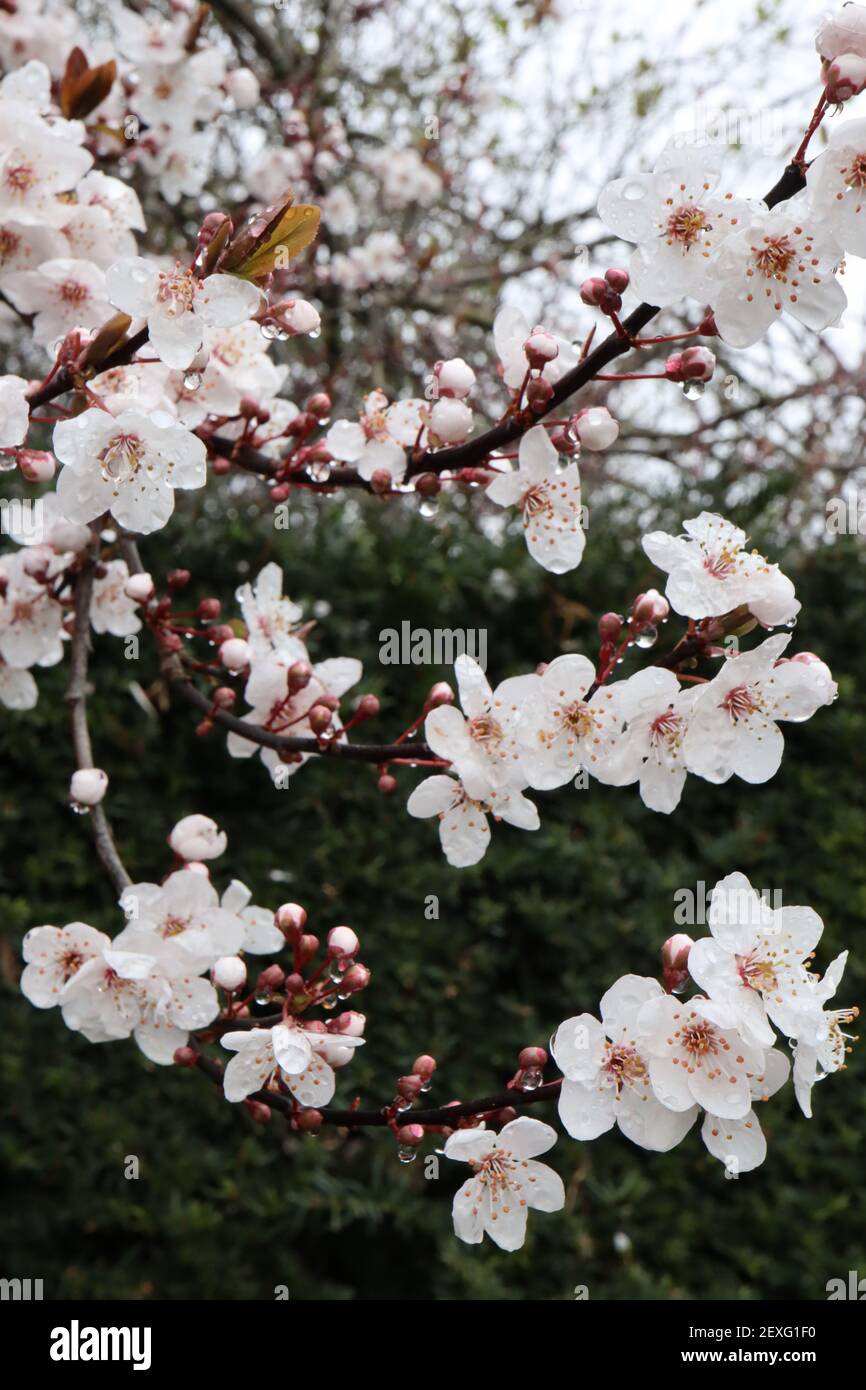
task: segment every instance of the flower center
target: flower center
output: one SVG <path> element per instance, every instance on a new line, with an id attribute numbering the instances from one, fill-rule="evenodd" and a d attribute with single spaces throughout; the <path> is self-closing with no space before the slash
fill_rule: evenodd
<path id="1" fill-rule="evenodd" d="M 703 210 L 696 205 L 686 205 L 679 208 L 668 217 L 666 228 L 669 239 L 679 242 L 686 251 L 699 240 L 702 233 L 708 229 L 710 225 Z"/>
<path id="2" fill-rule="evenodd" d="M 163 938 L 170 938 L 179 935 L 189 927 L 191 919 L 169 916 L 161 923 L 160 932 Z"/>
<path id="3" fill-rule="evenodd" d="M 737 971 L 744 985 L 760 992 L 772 990 L 778 988 L 778 981 L 775 964 L 770 960 L 761 958 L 753 951 L 749 956 L 736 956 Z"/>
<path id="4" fill-rule="evenodd" d="M 119 434 L 112 439 L 98 456 L 102 466 L 102 476 L 107 481 L 118 482 L 127 481 L 136 475 L 145 452 L 144 444 L 136 435 Z"/>
<path id="5" fill-rule="evenodd" d="M 488 715 L 484 715 L 471 720 L 468 725 L 468 731 L 471 739 L 488 747 L 494 747 L 501 743 L 503 738 L 503 732 L 501 727 L 495 719 Z"/>
<path id="6" fill-rule="evenodd" d="M 165 312 L 172 317 L 177 317 L 193 309 L 195 293 L 195 281 L 190 272 L 178 270 L 172 273 L 160 272 L 159 285 L 156 296 L 157 302 L 165 306 Z"/>
<path id="7" fill-rule="evenodd" d="M 787 271 L 797 254 L 787 235 L 780 236 L 764 236 L 762 247 L 752 247 L 754 263 L 759 272 L 766 278 L 784 279 Z"/>
<path id="8" fill-rule="evenodd" d="M 523 498 L 522 505 L 525 515 L 529 517 L 534 517 L 551 510 L 551 505 L 546 484 L 542 483 L 535 486 L 527 491 Z"/>
<path id="9" fill-rule="evenodd" d="M 518 1166 L 511 1151 L 504 1149 L 497 1149 L 492 1151 L 481 1160 L 470 1160 L 469 1163 L 482 1187 L 489 1189 L 491 1196 L 494 1200 L 506 1192 L 517 1186 L 513 1178 Z"/>
<path id="10" fill-rule="evenodd" d="M 36 184 L 37 180 L 35 171 L 31 165 L 24 163 L 8 166 L 5 172 L 5 182 L 13 193 L 24 193 L 28 191 Z"/>
<path id="11" fill-rule="evenodd" d="M 703 1019 L 696 1022 L 687 1024 L 679 1032 L 679 1039 L 682 1048 L 699 1064 L 704 1057 L 718 1054 L 719 1048 L 714 1027 Z"/>
<path id="12" fill-rule="evenodd" d="M 842 175 L 848 187 L 860 189 L 866 188 L 866 152 L 855 154 L 849 166 L 842 169 Z"/>
<path id="13" fill-rule="evenodd" d="M 72 948 L 70 948 L 61 955 L 60 964 L 64 973 L 64 978 L 68 980 L 72 976 L 76 973 L 83 963 L 84 958 L 80 953 Z"/>
<path id="14" fill-rule="evenodd" d="M 620 1094 L 625 1085 L 646 1084 L 647 1069 L 642 1059 L 632 1046 L 625 1044 L 616 1044 L 606 1043 L 606 1054 L 602 1069 Z"/>
<path id="15" fill-rule="evenodd" d="M 83 304 L 89 298 L 89 291 L 85 286 L 75 281 L 69 280 L 62 283 L 59 287 L 59 294 L 62 301 L 77 306 Z"/>
<path id="16" fill-rule="evenodd" d="M 584 738 L 593 731 L 595 724 L 595 713 L 587 702 L 578 699 L 572 702 L 562 710 L 561 717 L 563 726 L 577 735 L 578 738 Z"/>
<path id="17" fill-rule="evenodd" d="M 730 690 L 721 702 L 721 707 L 727 710 L 731 718 L 735 723 L 740 719 L 761 711 L 763 707 L 762 703 L 756 692 L 747 685 L 743 684 Z"/>
<path id="18" fill-rule="evenodd" d="M 684 722 L 682 716 L 675 713 L 670 707 L 660 715 L 652 722 L 650 734 L 652 744 L 657 747 L 661 744 L 665 745 L 669 751 L 675 751 L 681 744 L 684 732 Z"/>
<path id="19" fill-rule="evenodd" d="M 7 227 L 5 228 L 0 228 L 0 263 L 4 262 L 15 254 L 21 242 L 21 236 Z"/>
<path id="20" fill-rule="evenodd" d="M 728 578 L 736 572 L 741 547 L 730 545 L 713 554 L 709 553 L 704 558 L 703 567 L 711 577 L 721 580 Z"/>

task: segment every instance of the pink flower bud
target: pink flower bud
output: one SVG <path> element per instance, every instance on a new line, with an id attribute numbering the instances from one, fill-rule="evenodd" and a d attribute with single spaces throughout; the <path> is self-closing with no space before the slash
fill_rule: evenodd
<path id="1" fill-rule="evenodd" d="M 371 978 L 371 972 L 364 964 L 354 963 L 345 974 L 341 982 L 343 992 L 355 992 L 367 987 Z"/>
<path id="2" fill-rule="evenodd" d="M 207 597 L 200 600 L 196 609 L 196 614 L 199 619 L 208 623 L 212 623 L 219 618 L 221 611 L 221 604 L 219 599 L 215 597 Z"/>
<path id="3" fill-rule="evenodd" d="M 312 678 L 313 673 L 310 665 L 306 662 L 298 660 L 289 667 L 287 678 L 288 689 L 292 693 L 296 693 L 307 686 Z"/>
<path id="4" fill-rule="evenodd" d="M 222 957 L 217 960 L 212 969 L 212 978 L 214 985 L 230 993 L 240 989 L 247 980 L 247 968 L 242 958 L 236 955 Z"/>
<path id="5" fill-rule="evenodd" d="M 49 482 L 53 478 L 56 468 L 56 462 L 52 454 L 45 451 L 26 449 L 20 449 L 17 454 L 18 465 L 23 476 L 30 482 L 39 483 Z"/>
<path id="6" fill-rule="evenodd" d="M 677 933 L 666 940 L 662 947 L 661 953 L 663 966 L 663 983 L 667 992 L 672 993 L 679 992 L 684 986 L 688 978 L 688 965 L 689 955 L 694 942 L 687 934 Z"/>
<path id="7" fill-rule="evenodd" d="M 546 1065 L 548 1061 L 548 1055 L 545 1049 L 540 1047 L 526 1047 L 521 1050 L 518 1060 L 518 1064 L 521 1069 L 539 1068 Z"/>
<path id="8" fill-rule="evenodd" d="M 359 940 L 355 932 L 348 926 L 343 925 L 333 928 L 328 934 L 327 940 L 330 954 L 337 956 L 347 956 L 352 957 L 356 955 L 360 946 Z"/>
<path id="9" fill-rule="evenodd" d="M 300 961 L 302 965 L 308 964 L 314 957 L 318 951 L 320 943 L 319 938 L 313 934 L 309 933 L 301 936 L 298 946 L 298 952 Z"/>
<path id="10" fill-rule="evenodd" d="M 441 681 L 434 684 L 429 693 L 425 702 L 425 711 L 443 705 L 454 703 L 454 692 L 447 682 Z"/>
<path id="11" fill-rule="evenodd" d="M 412 1074 L 411 1075 L 403 1076 L 398 1079 L 396 1090 L 398 1094 L 407 1099 L 413 1100 L 420 1094 L 423 1084 L 423 1079 L 420 1075 Z"/>
<path id="12" fill-rule="evenodd" d="M 575 418 L 573 427 L 582 446 L 592 451 L 599 451 L 609 448 L 616 440 L 619 433 L 619 424 L 605 407 L 592 407 L 580 412 Z"/>
<path id="13" fill-rule="evenodd" d="M 100 803 L 105 795 L 108 787 L 108 776 L 103 770 L 94 768 L 76 770 L 71 779 L 69 795 L 70 801 L 73 805 L 92 807 Z"/>
<path id="14" fill-rule="evenodd" d="M 310 727 L 314 734 L 319 735 L 323 734 L 331 725 L 333 717 L 332 711 L 326 707 L 323 703 L 317 703 L 310 711 L 308 717 Z"/>
<path id="15" fill-rule="evenodd" d="M 187 1045 L 177 1048 L 174 1054 L 173 1060 L 175 1065 L 186 1067 L 191 1067 L 195 1066 L 197 1062 L 198 1054 L 195 1049 Z"/>
<path id="16" fill-rule="evenodd" d="M 260 94 L 260 87 L 258 79 L 251 69 L 243 67 L 228 72 L 224 80 L 225 89 L 237 109 L 242 110 L 250 109 L 258 102 Z"/>
<path id="17" fill-rule="evenodd" d="M 324 1119 L 322 1114 L 319 1110 L 311 1108 L 303 1110 L 296 1116 L 295 1122 L 299 1130 L 316 1135 L 321 1129 Z"/>
<path id="18" fill-rule="evenodd" d="M 540 377 L 532 380 L 528 383 L 526 390 L 526 399 L 530 409 L 537 414 L 543 414 L 554 394 L 554 389 L 550 382 Z"/>
<path id="19" fill-rule="evenodd" d="M 174 592 L 181 590 L 190 582 L 191 574 L 189 570 L 185 569 L 177 569 L 170 572 L 167 577 L 167 587 Z"/>
<path id="20" fill-rule="evenodd" d="M 699 333 L 704 336 L 718 336 L 718 329 L 713 311 L 708 311 L 698 326 Z"/>
<path id="21" fill-rule="evenodd" d="M 330 396 L 324 392 L 317 392 L 310 396 L 306 402 L 304 408 L 306 412 L 311 414 L 318 419 L 325 419 L 330 416 L 332 408 L 332 401 Z"/>
<path id="22" fill-rule="evenodd" d="M 686 349 L 681 355 L 681 372 L 684 380 L 694 380 L 709 381 L 714 374 L 716 363 L 715 353 L 703 346 L 693 346 Z"/>
<path id="23" fill-rule="evenodd" d="M 461 358 L 455 358 L 435 363 L 433 371 L 440 397 L 466 398 L 471 391 L 476 379 L 473 369 Z"/>
<path id="24" fill-rule="evenodd" d="M 633 608 L 633 616 L 640 623 L 655 625 L 667 618 L 671 609 L 667 601 L 657 590 L 652 589 L 641 594 L 636 598 Z"/>
<path id="25" fill-rule="evenodd" d="M 630 280 L 629 272 L 623 268 L 610 268 L 605 272 L 604 279 L 606 282 L 615 293 L 622 295 L 628 287 Z"/>
<path id="26" fill-rule="evenodd" d="M 396 1132 L 396 1137 L 401 1145 L 411 1147 L 416 1147 L 422 1143 L 424 1139 L 424 1130 L 422 1126 L 417 1124 L 410 1124 L 399 1127 Z"/>
<path id="27" fill-rule="evenodd" d="M 370 478 L 370 485 L 373 492 L 380 495 L 387 495 L 392 489 L 394 481 L 393 476 L 388 469 L 383 468 L 374 470 Z"/>
<path id="28" fill-rule="evenodd" d="M 124 593 L 137 604 L 146 604 L 154 596 L 155 586 L 150 574 L 141 572 L 130 576 L 124 586 Z"/>
<path id="29" fill-rule="evenodd" d="M 178 857 L 185 860 L 206 860 L 220 856 L 225 851 L 227 844 L 227 835 L 219 830 L 215 822 L 206 816 L 194 814 L 184 818 L 176 824 L 168 838 L 169 845 Z"/>
<path id="30" fill-rule="evenodd" d="M 272 1113 L 269 1106 L 261 1102 L 253 1100 L 246 1100 L 246 1105 L 248 1112 L 253 1120 L 258 1123 L 266 1123 L 270 1121 Z"/>
<path id="31" fill-rule="evenodd" d="M 831 63 L 824 76 L 828 100 L 838 103 L 845 102 L 862 91 L 866 82 L 866 59 L 855 53 L 846 52 L 838 57 Z"/>
<path id="32" fill-rule="evenodd" d="M 559 355 L 559 346 L 555 337 L 540 326 L 536 326 L 523 344 L 523 349 L 530 367 L 534 370 L 541 370 Z"/>
<path id="33" fill-rule="evenodd" d="M 417 494 L 424 497 L 429 498 L 435 497 L 440 493 L 442 485 L 439 477 L 434 473 L 425 473 L 418 476 L 414 482 L 414 487 Z"/>
<path id="34" fill-rule="evenodd" d="M 356 1011 L 347 1011 L 328 1021 L 327 1030 L 350 1037 L 363 1037 L 366 1021 L 366 1016 Z M 413 1066 L 413 1071 L 417 1069 Z"/>
<path id="35" fill-rule="evenodd" d="M 621 616 L 613 612 L 607 612 L 599 619 L 598 626 L 599 635 L 604 642 L 615 642 L 620 634 L 624 620 Z"/>
<path id="36" fill-rule="evenodd" d="M 249 644 L 243 639 L 234 637 L 222 643 L 219 649 L 219 659 L 228 670 L 234 672 L 240 672 L 249 665 L 252 653 Z"/>
<path id="37" fill-rule="evenodd" d="M 302 930 L 307 920 L 307 913 L 304 908 L 296 903 L 288 903 L 280 906 L 276 911 L 275 920 L 277 927 L 282 931 L 295 933 Z"/>
<path id="38" fill-rule="evenodd" d="M 445 397 L 436 401 L 430 412 L 429 432 L 445 444 L 461 443 L 466 438 L 473 426 L 473 412 L 463 400 Z"/>
<path id="39" fill-rule="evenodd" d="M 412 1073 L 419 1075 L 424 1080 L 429 1080 L 435 1071 L 437 1066 L 436 1061 L 431 1055 L 423 1054 L 416 1058 L 412 1066 Z"/>
<path id="40" fill-rule="evenodd" d="M 256 991 L 268 992 L 280 989 L 286 982 L 286 976 L 284 971 L 278 963 L 273 963 L 259 973 L 256 983 Z"/>

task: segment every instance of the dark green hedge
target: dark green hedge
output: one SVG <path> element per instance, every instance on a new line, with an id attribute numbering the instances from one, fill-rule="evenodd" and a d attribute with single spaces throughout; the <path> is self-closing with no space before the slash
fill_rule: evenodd
<path id="1" fill-rule="evenodd" d="M 0 1146 L 9 1192 L 1 1213 L 4 1274 L 44 1278 L 46 1297 L 269 1298 L 281 1283 L 298 1299 L 572 1299 L 575 1285 L 588 1285 L 591 1298 L 824 1298 L 827 1279 L 865 1268 L 862 1156 L 866 1125 L 862 1056 L 816 1092 L 814 1121 L 803 1120 L 788 1090 L 760 1112 L 771 1150 L 761 1170 L 730 1182 L 694 1133 L 670 1156 L 648 1155 L 614 1134 L 582 1147 L 563 1137 L 552 1155 L 569 1193 L 564 1215 L 534 1218 L 520 1254 L 460 1245 L 451 1234 L 450 1203 L 459 1170 L 443 1159 L 439 1179 L 426 1180 L 422 1161 L 401 1167 L 385 1134 L 300 1138 L 252 1125 L 242 1107 L 228 1107 L 198 1075 L 150 1066 L 131 1043 L 94 1047 L 67 1031 L 57 1015 L 34 1011 L 16 992 L 20 938 L 30 925 L 79 919 L 116 931 L 120 918 L 91 853 L 87 827 L 63 806 L 70 764 L 59 670 L 39 675 L 43 698 L 30 716 L 3 715 L 0 896 L 3 1038 L 0 1060 L 5 1116 Z M 441 1060 L 432 1100 L 482 1093 L 511 1075 L 520 1046 L 544 1042 L 563 1016 L 596 1007 L 601 992 L 622 971 L 655 972 L 659 944 L 671 930 L 675 891 L 739 867 L 792 902 L 812 903 L 827 922 L 821 960 L 852 947 L 844 1001 L 862 1000 L 866 969 L 866 796 L 864 792 L 866 547 L 854 537 L 803 556 L 792 543 L 786 563 L 805 605 L 793 645 L 821 651 L 839 677 L 842 699 L 804 726 L 789 726 L 782 772 L 764 789 L 690 781 L 682 806 L 670 819 L 648 813 L 633 790 L 565 790 L 540 797 L 544 828 L 534 837 L 502 826 L 484 863 L 466 872 L 447 868 L 432 824 L 409 820 L 402 806 L 416 775 L 404 771 L 396 798 L 378 796 L 373 769 L 311 765 L 279 793 L 258 764 L 230 761 L 217 738 L 197 740 L 186 708 L 150 721 L 127 692 L 130 679 L 148 685 L 156 668 L 146 641 L 139 664 L 123 662 L 120 642 L 97 638 L 96 756 L 112 773 L 110 808 L 132 874 L 146 879 L 165 872 L 164 835 L 178 816 L 203 809 L 227 828 L 231 844 L 215 875 L 243 877 L 259 902 L 304 901 L 316 929 L 347 920 L 357 928 L 374 981 L 364 998 L 369 1042 L 340 1080 L 342 1098 L 389 1101 L 395 1076 L 423 1049 Z M 334 606 L 312 641 L 316 654 L 359 653 L 384 709 L 370 736 L 394 734 L 441 670 L 380 667 L 377 633 L 388 626 L 486 627 L 494 681 L 576 646 L 594 652 L 594 618 L 658 579 L 637 545 L 638 525 L 622 508 L 596 508 L 583 567 L 558 581 L 530 563 L 518 535 L 495 551 L 463 510 L 433 524 L 404 507 L 320 499 L 295 511 L 291 533 L 277 533 L 254 509 L 213 492 L 209 512 L 187 513 L 145 547 L 155 574 L 181 560 L 195 572 L 195 592 L 230 596 L 239 581 L 273 556 L 285 566 L 293 596 Z M 772 498 L 737 516 L 761 544 L 774 532 Z M 671 524 L 713 499 L 700 495 L 673 501 L 663 519 Z M 124 1156 L 139 1156 L 140 1180 L 124 1179 Z M 424 919 L 427 895 L 439 896 L 439 922 Z"/>

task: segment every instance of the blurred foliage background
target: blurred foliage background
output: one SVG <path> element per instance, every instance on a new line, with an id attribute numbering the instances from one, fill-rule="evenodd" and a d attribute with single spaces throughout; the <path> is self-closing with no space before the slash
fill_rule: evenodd
<path id="1" fill-rule="evenodd" d="M 811 1124 L 797 1110 L 789 1087 L 760 1111 L 770 1155 L 760 1170 L 730 1182 L 694 1132 L 669 1156 L 636 1150 L 616 1132 L 584 1146 L 563 1137 L 551 1155 L 568 1188 L 564 1214 L 534 1217 L 521 1253 L 461 1245 L 451 1234 L 450 1203 L 461 1172 L 443 1158 L 438 1178 L 425 1178 L 423 1159 L 403 1167 L 387 1134 L 291 1136 L 279 1120 L 260 1128 L 196 1074 L 151 1066 L 130 1042 L 95 1047 L 67 1031 L 57 1013 L 34 1011 L 16 991 L 21 935 L 33 924 L 81 919 L 114 933 L 122 920 L 92 855 L 87 825 L 62 804 L 71 764 L 62 731 L 62 669 L 41 673 L 38 709 L 0 722 L 4 778 L 0 800 L 4 1126 L 0 1146 L 4 1176 L 16 1195 L 0 1212 L 5 1273 L 44 1278 L 47 1298 L 270 1298 L 280 1283 L 297 1299 L 570 1299 L 585 1284 L 591 1298 L 825 1298 L 826 1280 L 866 1266 L 866 1202 L 860 1177 L 866 1122 L 863 1056 L 855 1049 L 848 1071 L 818 1088 Z M 131 680 L 148 688 L 157 666 L 145 640 L 139 663 L 126 663 L 114 638 L 95 638 L 93 722 L 98 760 L 111 769 L 114 828 L 134 878 L 158 878 L 170 867 L 164 837 L 179 816 L 204 809 L 229 831 L 229 852 L 213 866 L 217 884 L 240 876 L 263 905 L 299 899 L 319 932 L 345 919 L 357 929 L 374 980 L 362 1000 L 370 1040 L 339 1078 L 338 1101 L 383 1104 L 418 1051 L 431 1051 L 441 1063 L 430 1101 L 482 1094 L 508 1080 L 521 1045 L 545 1042 L 562 1017 L 596 1006 L 601 993 L 621 972 L 656 973 L 660 943 L 673 930 L 674 892 L 740 867 L 761 887 L 782 889 L 784 902 L 813 904 L 826 923 L 820 963 L 847 945 L 853 951 L 840 1002 L 863 1001 L 866 978 L 866 820 L 863 626 L 866 622 L 866 549 L 857 536 L 779 553 L 770 539 L 783 483 L 731 513 L 792 574 L 804 606 L 791 647 L 821 652 L 840 681 L 841 699 L 805 725 L 786 725 L 787 752 L 779 775 L 763 788 L 689 781 L 682 805 L 669 819 L 647 812 L 633 787 L 540 794 L 543 828 L 533 835 L 498 826 L 487 858 L 473 870 L 450 870 L 439 852 L 435 823 L 410 820 L 403 803 L 418 774 L 403 768 L 394 798 L 378 795 L 373 768 L 309 764 L 280 792 L 258 763 L 229 760 L 219 735 L 197 740 L 185 706 L 149 718 L 128 691 Z M 305 498 L 282 533 L 255 502 L 224 489 L 207 500 L 223 508 L 220 528 L 189 498 L 174 525 L 147 542 L 147 564 L 159 575 L 182 555 L 193 573 L 192 593 L 226 595 L 271 557 L 282 563 L 293 598 L 332 606 L 311 640 L 316 656 L 357 652 L 384 710 L 368 737 L 390 736 L 406 725 L 441 669 L 380 666 L 379 631 L 389 626 L 486 627 L 493 682 L 568 649 L 595 650 L 595 618 L 658 579 L 636 542 L 640 529 L 621 503 L 593 502 L 586 558 L 577 572 L 556 580 L 531 563 L 516 532 L 494 544 L 478 530 L 477 508 L 456 497 L 426 519 L 410 503 Z M 718 500 L 711 489 L 691 486 L 658 504 L 659 521 L 668 526 Z M 139 1156 L 140 1179 L 124 1179 L 124 1156 Z M 424 919 L 427 895 L 439 896 L 439 921 Z M 661 631 L 660 649 L 676 640 L 673 621 Z M 532 1113 L 557 1122 L 548 1102 Z"/>

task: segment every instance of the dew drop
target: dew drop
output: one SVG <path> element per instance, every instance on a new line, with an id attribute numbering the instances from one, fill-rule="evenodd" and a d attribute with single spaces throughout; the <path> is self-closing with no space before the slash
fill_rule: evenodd
<path id="1" fill-rule="evenodd" d="M 648 625 L 635 637 L 635 645 L 640 648 L 645 649 L 651 648 L 656 642 L 658 638 L 658 633 L 656 627 Z"/>
<path id="2" fill-rule="evenodd" d="M 406 1164 L 413 1162 L 416 1158 L 417 1154 L 416 1148 L 406 1145 L 400 1145 L 397 1150 L 397 1155 L 400 1162 Z"/>
<path id="3" fill-rule="evenodd" d="M 309 465 L 308 473 L 313 480 L 320 483 L 327 482 L 330 477 L 331 471 L 331 465 L 326 462 L 316 462 Z"/>
<path id="4" fill-rule="evenodd" d="M 280 329 L 277 323 L 272 319 L 264 319 L 260 325 L 261 335 L 270 341 L 276 340 L 280 335 Z"/>
<path id="5" fill-rule="evenodd" d="M 71 801 L 70 804 L 70 808 L 75 815 L 85 816 L 89 814 L 91 808 L 79 802 Z"/>
<path id="6" fill-rule="evenodd" d="M 186 391 L 196 391 L 200 386 L 202 381 L 202 377 L 200 373 L 195 371 L 188 371 L 183 378 L 183 384 Z"/>
<path id="7" fill-rule="evenodd" d="M 15 470 L 17 466 L 17 461 L 15 455 L 0 454 L 0 472 L 10 472 Z"/>
<path id="8" fill-rule="evenodd" d="M 697 379 L 692 379 L 683 383 L 682 389 L 685 397 L 690 400 L 696 400 L 700 398 L 705 391 L 706 383 Z"/>
<path id="9" fill-rule="evenodd" d="M 519 1083 L 519 1086 L 522 1091 L 531 1092 L 537 1090 L 542 1082 L 543 1074 L 540 1068 L 528 1068 L 523 1073 Z"/>

